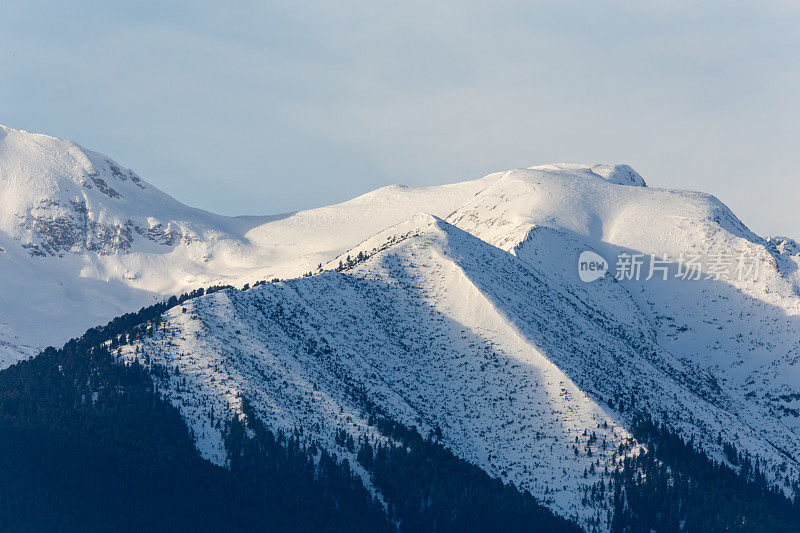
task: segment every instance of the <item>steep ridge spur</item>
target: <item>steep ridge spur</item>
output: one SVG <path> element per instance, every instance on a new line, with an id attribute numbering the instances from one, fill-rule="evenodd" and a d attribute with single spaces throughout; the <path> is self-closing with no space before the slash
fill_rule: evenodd
<path id="1" fill-rule="evenodd" d="M 760 457 L 776 483 L 787 473 L 797 474 L 798 438 L 791 430 L 771 423 L 768 412 L 753 404 L 740 409 L 710 375 L 678 359 L 658 345 L 656 332 L 642 319 L 623 321 L 559 279 L 563 272 L 554 273 L 490 245 L 435 217 L 421 214 L 362 243 L 315 276 L 256 287 L 245 292 L 230 291 L 191 301 L 184 312 L 173 311 L 162 333 L 122 350 L 127 361 L 145 352 L 155 364 L 180 368 L 181 382 L 160 384 L 194 429 L 201 452 L 212 461 L 225 461 L 220 433 L 212 428 L 207 413 L 239 413 L 238 398 L 249 397 L 259 414 L 270 426 L 287 429 L 301 427 L 340 455 L 349 453 L 334 441 L 341 428 L 357 438 L 381 439 L 349 395 L 358 390 L 396 419 L 425 433 L 438 427 L 448 448 L 492 474 L 523 488 L 563 516 L 574 517 L 582 524 L 595 523 L 607 510 L 610 502 L 583 502 L 575 496 L 604 478 L 602 472 L 621 459 L 616 453 L 621 444 L 631 444 L 629 412 L 658 413 L 681 433 L 698 441 L 713 455 L 723 458 L 722 443 L 735 442 L 742 449 Z M 626 291 L 616 280 L 604 279 L 599 290 Z"/>
<path id="2" fill-rule="evenodd" d="M 123 360 L 170 371 L 151 373 L 158 390 L 181 412 L 203 457 L 220 466 L 229 463 L 220 419 L 246 417 L 244 403 L 270 428 L 302 434 L 349 462 L 366 487 L 380 498 L 379 490 L 343 435 L 362 442 L 388 442 L 364 408 L 365 401 L 423 435 L 436 435 L 454 454 L 529 492 L 554 511 L 587 527 L 607 528 L 613 494 L 598 490 L 624 461 L 647 448 L 633 438 L 635 416 L 649 415 L 720 463 L 739 470 L 742 457 L 755 457 L 759 472 L 788 495 L 796 495 L 800 469 L 800 306 L 797 245 L 791 239 L 754 236 L 717 198 L 699 193 L 653 189 L 629 166 L 555 164 L 492 174 L 480 180 L 429 188 L 386 187 L 338 205 L 273 217 L 223 217 L 182 205 L 109 158 L 57 139 L 0 127 L 0 272 L 10 289 L 0 292 L 0 367 L 80 333 L 83 329 L 171 294 L 206 285 L 260 283 L 249 290 L 220 290 L 170 309 L 152 334 L 130 342 L 121 337 L 113 346 Z M 591 284 L 577 276 L 577 258 L 587 249 L 606 257 L 612 272 Z M 714 259 L 758 261 L 757 277 L 721 276 Z M 613 270 L 620 257 L 641 256 L 641 277 L 616 279 Z M 697 279 L 679 276 L 685 256 L 700 257 Z M 666 266 L 665 279 L 646 274 L 657 261 Z"/>

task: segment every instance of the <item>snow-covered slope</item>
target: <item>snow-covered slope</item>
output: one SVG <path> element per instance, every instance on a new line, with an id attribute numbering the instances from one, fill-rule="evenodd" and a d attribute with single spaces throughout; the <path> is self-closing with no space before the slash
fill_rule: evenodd
<path id="1" fill-rule="evenodd" d="M 491 176 L 481 180 L 430 188 L 387 187 L 338 205 L 286 215 L 255 217 L 225 217 L 185 206 L 109 158 L 66 141 L 0 126 L 0 273 L 5 288 L 0 294 L 0 368 L 49 345 L 57 345 L 93 326 L 167 296 L 211 284 L 241 284 L 276 277 L 293 277 L 313 269 L 378 231 L 423 210 L 445 216 L 496 178 Z"/>
<path id="2" fill-rule="evenodd" d="M 792 243 L 789 239 L 764 240 L 752 233 L 716 198 L 699 193 L 619 186 L 596 178 L 589 170 L 536 167 L 509 172 L 447 219 L 453 223 L 541 269 L 558 272 L 563 291 L 576 291 L 584 302 L 594 303 L 603 309 L 618 309 L 608 299 L 627 302 L 616 318 L 644 317 L 659 346 L 701 375 L 709 376 L 728 397 L 731 410 L 743 405 L 740 415 L 749 424 L 758 424 L 765 416 L 770 427 L 776 418 L 800 435 L 800 418 L 795 397 L 800 385 L 796 356 L 800 355 L 800 305 Z M 668 258 L 669 277 L 664 282 L 658 273 L 648 282 L 650 258 L 643 263 L 641 280 L 621 280 L 625 295 L 614 294 L 598 285 L 580 283 L 576 274 L 576 262 L 581 250 L 597 250 L 613 264 L 620 253 L 655 255 Z M 695 255 L 705 259 L 699 280 L 675 278 L 681 256 Z M 733 275 L 739 256 L 749 262 L 756 258 L 760 266 L 757 278 Z M 724 257 L 731 263 L 730 276 L 718 278 L 710 271 L 712 258 Z M 748 411 L 757 403 L 760 415 Z"/>
<path id="3" fill-rule="evenodd" d="M 153 379 L 190 424 L 203 457 L 225 465 L 219 415 L 240 415 L 244 397 L 273 429 L 299 428 L 340 457 L 353 455 L 337 438 L 340 432 L 384 440 L 362 409 L 365 398 L 393 418 L 424 433 L 440 428 L 443 443 L 458 455 L 527 490 L 556 511 L 585 525 L 605 523 L 609 500 L 583 497 L 621 457 L 638 449 L 632 435 L 632 413 L 651 414 L 722 462 L 728 443 L 756 458 L 768 479 L 793 495 L 800 470 L 800 247 L 789 238 L 762 238 L 752 233 L 714 196 L 652 188 L 628 165 L 547 165 L 492 174 L 480 180 L 429 188 L 385 187 L 338 205 L 273 217 L 222 217 L 182 205 L 107 158 L 67 142 L 3 128 L 0 134 L 0 274 L 6 282 L 0 297 L 0 366 L 81 333 L 85 328 L 170 294 L 213 284 L 285 279 L 245 290 L 221 290 L 171 309 L 153 334 L 118 349 L 124 360 L 163 365 Z M 607 259 L 611 272 L 592 283 L 582 283 L 577 272 L 579 254 L 589 249 Z M 756 276 L 719 275 L 719 264 L 741 258 L 759 265 Z M 614 278 L 618 259 L 641 256 L 639 279 Z M 686 257 L 700 258 L 698 275 L 677 277 Z M 369 475 L 349 457 L 369 488 Z"/>
<path id="4" fill-rule="evenodd" d="M 602 477 L 601 473 L 619 459 L 614 452 L 632 438 L 626 429 L 632 409 L 657 414 L 718 459 L 723 461 L 723 443 L 735 443 L 740 450 L 761 458 L 763 469 L 777 484 L 800 473 L 800 437 L 774 416 L 773 406 L 727 385 L 713 368 L 660 346 L 659 330 L 623 284 L 608 278 L 589 286 L 565 282 L 562 267 L 505 252 L 431 215 L 419 215 L 373 237 L 327 266 L 333 269 L 345 257 L 359 258 L 350 268 L 330 270 L 316 276 L 200 298 L 169 314 L 166 327 L 152 338 L 123 349 L 122 354 L 129 361 L 146 353 L 152 363 L 179 369 L 179 378 L 159 384 L 193 427 L 204 456 L 224 464 L 220 431 L 212 427 L 209 413 L 239 413 L 240 399 L 247 396 L 263 419 L 276 428 L 301 428 L 342 456 L 349 452 L 335 444 L 336 429 L 345 429 L 356 437 L 376 435 L 349 393 L 359 390 L 394 418 L 427 431 L 440 426 L 446 446 L 491 473 L 528 490 L 559 513 L 587 524 L 606 513 L 608 502 L 583 502 L 579 495 Z"/>
<path id="5" fill-rule="evenodd" d="M 496 475 L 515 481 L 566 515 L 592 516 L 596 509 L 581 508 L 573 496 L 598 477 L 582 477 L 595 461 L 609 466 L 614 450 L 630 436 L 603 407 L 595 402 L 538 347 L 538 340 L 508 318 L 503 297 L 534 311 L 542 334 L 565 336 L 561 320 L 576 320 L 589 327 L 589 322 L 581 311 L 547 301 L 548 292 L 535 272 L 523 263 L 430 215 L 420 215 L 384 235 L 395 243 L 345 272 L 329 271 L 314 277 L 260 286 L 245 292 L 229 291 L 189 302 L 186 313 L 175 309 L 165 329 L 149 340 L 123 350 L 128 360 L 146 353 L 153 363 L 180 369 L 180 384 L 161 384 L 192 424 L 202 452 L 210 459 L 225 463 L 220 433 L 210 425 L 207 412 L 236 413 L 242 397 L 247 397 L 270 426 L 286 429 L 302 427 L 342 455 L 348 451 L 335 445 L 335 428 L 345 428 L 357 437 L 375 433 L 348 392 L 360 390 L 394 418 L 425 433 L 440 426 L 446 443 L 457 453 Z M 593 432 L 598 440 L 593 457 L 584 451 Z M 573 453 L 577 437 L 584 454 Z"/>

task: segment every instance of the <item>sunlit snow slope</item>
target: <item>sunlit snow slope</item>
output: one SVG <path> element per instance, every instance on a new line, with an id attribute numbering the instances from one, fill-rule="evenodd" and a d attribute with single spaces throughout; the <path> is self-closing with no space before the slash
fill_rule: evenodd
<path id="1" fill-rule="evenodd" d="M 173 294 L 213 284 L 242 284 L 259 280 L 296 276 L 313 269 L 378 231 L 424 210 L 444 217 L 496 178 L 491 176 L 481 180 L 429 188 L 385 187 L 342 204 L 285 215 L 258 217 L 225 217 L 185 206 L 109 158 L 66 141 L 0 126 L 0 280 L 0 369 L 21 357 L 33 355 L 47 345 L 57 345 L 93 326 Z"/>
<path id="2" fill-rule="evenodd" d="M 250 400 L 257 414 L 273 428 L 299 428 L 341 457 L 353 453 L 336 443 L 339 432 L 383 440 L 360 406 L 365 397 L 394 419 L 425 433 L 439 428 L 445 446 L 494 475 L 524 488 L 557 512 L 584 525 L 601 523 L 609 503 L 581 497 L 619 457 L 619 444 L 631 444 L 631 412 L 651 414 L 722 462 L 726 443 L 759 459 L 762 471 L 789 495 L 800 469 L 800 245 L 786 237 L 762 238 L 750 232 L 722 202 L 707 194 L 651 188 L 626 165 L 547 165 L 493 174 L 479 180 L 430 188 L 385 187 L 339 205 L 279 216 L 227 218 L 183 206 L 109 159 L 64 141 L 3 128 L 0 132 L 0 270 L 5 284 L 0 296 L 0 366 L 81 333 L 83 329 L 173 293 L 213 284 L 282 279 L 245 290 L 223 290 L 171 309 L 155 333 L 118 350 L 125 361 L 146 361 L 173 370 L 153 379 L 192 427 L 201 455 L 221 465 L 227 461 L 218 423 L 221 414 L 240 415 L 242 398 Z M 696 279 L 676 279 L 679 257 L 691 256 L 759 259 L 756 278 L 718 277 L 704 264 Z M 651 260 L 644 261 L 640 280 L 614 279 L 614 261 L 621 253 L 662 257 L 669 279 L 647 275 Z M 591 284 L 579 281 L 577 257 L 588 249 L 608 259 L 612 272 Z"/>
<path id="3" fill-rule="evenodd" d="M 589 286 L 570 283 L 560 265 L 507 253 L 431 215 L 420 215 L 375 236 L 346 254 L 360 259 L 349 268 L 328 270 L 316 276 L 203 297 L 169 313 L 165 327 L 151 338 L 121 351 L 129 362 L 146 354 L 152 363 L 180 370 L 177 378 L 159 384 L 192 425 L 203 456 L 224 465 L 225 457 L 220 432 L 211 425 L 210 413 L 240 414 L 240 398 L 247 397 L 264 420 L 277 429 L 305 428 L 309 437 L 326 443 L 336 454 L 348 456 L 347 450 L 335 444 L 336 430 L 343 429 L 357 437 L 377 438 L 351 394 L 358 390 L 396 419 L 427 432 L 439 426 L 446 446 L 491 473 L 526 489 L 557 512 L 586 524 L 606 513 L 607 504 L 582 502 L 580 497 L 616 459 L 614 451 L 629 439 L 626 411 L 656 413 L 680 433 L 695 440 L 711 455 L 723 461 L 722 445 L 729 442 L 761 459 L 763 468 L 777 484 L 787 472 L 793 479 L 799 471 L 800 437 L 774 416 L 773 406 L 727 385 L 717 370 L 660 345 L 658 328 L 623 284 L 608 278 Z"/>

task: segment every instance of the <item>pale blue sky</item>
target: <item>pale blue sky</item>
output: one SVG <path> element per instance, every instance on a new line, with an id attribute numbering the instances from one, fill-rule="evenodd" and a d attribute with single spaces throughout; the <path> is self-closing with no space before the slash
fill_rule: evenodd
<path id="1" fill-rule="evenodd" d="M 794 158 L 800 144 L 800 10 L 791 2 L 494 2 L 481 4 L 469 2 L 237 2 L 234 9 L 221 2 L 48 2 L 5 0 L 0 3 L 0 124 L 70 139 L 111 156 L 185 203 L 227 214 L 269 214 L 334 203 L 389 183 L 434 184 L 481 176 L 492 171 L 551 162 L 627 162 L 636 168 L 652 186 L 698 189 L 718 195 L 756 232 L 800 235 L 800 183 Z"/>

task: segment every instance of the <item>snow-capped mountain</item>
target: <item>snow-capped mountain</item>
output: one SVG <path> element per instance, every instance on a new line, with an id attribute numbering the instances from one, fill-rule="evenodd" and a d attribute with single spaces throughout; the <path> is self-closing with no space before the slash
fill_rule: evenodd
<path id="1" fill-rule="evenodd" d="M 555 512 L 588 529 L 608 530 L 614 501 L 609 475 L 649 445 L 636 439 L 633 422 L 642 414 L 653 418 L 711 458 L 747 477 L 750 457 L 771 488 L 793 498 L 800 485 L 800 247 L 788 237 L 764 239 L 750 232 L 722 202 L 706 194 L 650 188 L 628 165 L 546 165 L 493 174 L 477 180 L 431 188 L 386 187 L 338 205 L 273 217 L 224 217 L 183 206 L 110 159 L 67 142 L 3 128 L 0 133 L 0 273 L 8 283 L 0 298 L 0 341 L 7 363 L 78 334 L 85 328 L 168 295 L 214 284 L 255 285 L 247 290 L 227 289 L 189 299 L 170 309 L 143 334 L 117 336 L 110 345 L 125 364 L 140 363 L 151 372 L 156 389 L 181 413 L 203 458 L 222 467 L 231 463 L 222 420 L 255 417 L 274 430 L 293 431 L 347 461 L 379 502 L 384 496 L 343 435 L 356 442 L 388 442 L 364 402 L 423 435 L 434 434 L 447 449 L 495 477 L 527 491 Z M 579 257 L 587 250 L 606 260 L 609 273 L 588 284 L 578 277 Z"/>
<path id="2" fill-rule="evenodd" d="M 800 389 L 753 370 L 730 371 L 736 364 L 714 365 L 688 351 L 670 351 L 661 345 L 661 325 L 624 285 L 610 278 L 589 286 L 565 281 L 562 265 L 507 253 L 433 216 L 420 215 L 372 238 L 346 255 L 365 258 L 346 270 L 328 270 L 316 276 L 257 287 L 245 292 L 231 291 L 193 300 L 169 313 L 164 327 L 155 335 L 120 351 L 127 362 L 147 354 L 153 364 L 176 369 L 181 378 L 159 384 L 193 428 L 201 453 L 210 460 L 225 464 L 222 433 L 210 424 L 209 413 L 239 413 L 241 398 L 248 398 L 262 419 L 283 430 L 300 427 L 344 456 L 348 451 L 334 442 L 336 430 L 345 429 L 357 438 L 379 438 L 348 392 L 360 390 L 394 418 L 425 433 L 441 427 L 445 446 L 494 475 L 525 489 L 559 513 L 586 525 L 602 518 L 609 502 L 587 505 L 576 497 L 602 479 L 601 472 L 615 468 L 618 447 L 631 442 L 626 413 L 635 410 L 658 414 L 685 437 L 704 444 L 706 452 L 722 461 L 724 444 L 734 443 L 740 451 L 759 457 L 765 473 L 776 483 L 797 479 L 800 439 L 787 406 L 780 421 L 781 398 L 795 398 Z M 797 345 L 787 341 L 769 369 L 791 375 L 792 363 L 775 368 Z M 794 321 L 785 320 L 774 329 L 787 328 L 786 337 L 800 338 Z M 703 283 L 700 292 L 711 292 L 714 287 Z"/>
<path id="3" fill-rule="evenodd" d="M 0 368 L 51 345 L 59 345 L 86 329 L 170 295 L 214 284 L 241 285 L 264 279 L 292 277 L 308 272 L 378 231 L 424 210 L 444 217 L 495 178 L 429 188 L 385 187 L 339 205 L 284 215 L 226 217 L 185 206 L 109 158 L 66 141 L 0 126 L 0 274 L 6 288 L 0 295 Z"/>
<path id="4" fill-rule="evenodd" d="M 586 505 L 576 498 L 620 459 L 613 452 L 630 439 L 624 412 L 638 410 L 656 414 L 715 458 L 725 461 L 725 444 L 758 458 L 766 475 L 790 494 L 800 469 L 800 437 L 794 403 L 800 392 L 796 366 L 800 335 L 797 286 L 774 258 L 776 247 L 751 233 L 716 198 L 696 193 L 648 189 L 638 177 L 617 184 L 609 175 L 637 176 L 627 167 L 593 168 L 559 165 L 506 172 L 444 220 L 423 214 L 373 236 L 328 264 L 321 275 L 201 298 L 170 314 L 166 329 L 152 338 L 123 350 L 129 361 L 137 351 L 190 377 L 170 397 L 194 428 L 200 450 L 212 461 L 225 461 L 221 437 L 207 422 L 207 411 L 237 413 L 239 397 L 251 398 L 260 415 L 276 427 L 320 428 L 314 437 L 335 447 L 331 428 L 345 428 L 357 436 L 371 435 L 368 423 L 346 396 L 349 389 L 363 390 L 394 418 L 427 431 L 440 426 L 446 446 L 484 469 L 527 490 L 558 512 L 588 525 L 608 507 Z M 621 281 L 608 277 L 587 285 L 576 276 L 577 256 L 589 248 L 609 257 L 627 251 L 676 258 L 691 251 L 712 257 L 718 250 L 761 258 L 759 280 L 674 279 Z M 593 455 L 573 454 L 574 446 L 586 447 L 589 437 L 603 443 Z"/>

